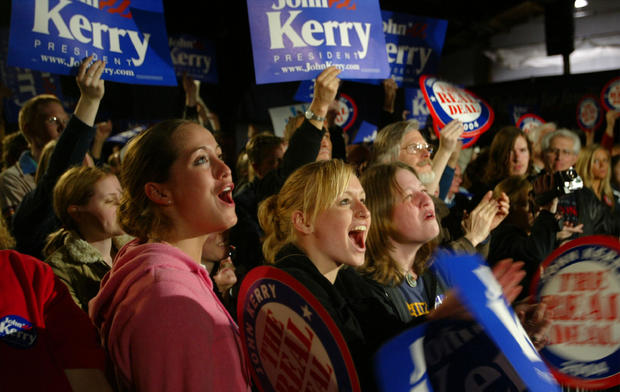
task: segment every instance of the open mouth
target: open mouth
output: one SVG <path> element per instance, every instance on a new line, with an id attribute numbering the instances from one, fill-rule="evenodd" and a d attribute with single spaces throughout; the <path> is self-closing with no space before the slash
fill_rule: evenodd
<path id="1" fill-rule="evenodd" d="M 424 220 L 428 220 L 435 219 L 435 215 L 434 211 L 430 210 L 426 212 L 424 216 Z"/>
<path id="2" fill-rule="evenodd" d="M 365 234 L 363 234 L 367 231 L 367 227 L 364 225 L 361 225 L 357 226 L 352 230 L 348 233 L 349 238 L 352 240 L 356 247 L 362 250 L 365 250 Z"/>
<path id="3" fill-rule="evenodd" d="M 230 186 L 227 186 L 217 195 L 219 199 L 226 203 L 227 204 L 234 204 L 233 198 L 232 195 L 233 185 L 228 185 Z"/>

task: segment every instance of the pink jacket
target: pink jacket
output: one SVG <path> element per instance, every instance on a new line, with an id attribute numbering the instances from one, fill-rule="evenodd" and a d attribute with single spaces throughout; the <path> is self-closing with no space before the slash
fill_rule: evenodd
<path id="1" fill-rule="evenodd" d="M 117 380 L 121 389 L 144 391 L 249 391 L 249 373 L 243 358 L 238 328 L 213 291 L 213 284 L 206 270 L 192 260 L 180 250 L 170 245 L 158 243 L 140 243 L 135 239 L 120 250 L 116 258 L 112 270 L 103 278 L 98 295 L 89 302 L 90 317 L 99 330 L 104 344 L 114 364 Z"/>

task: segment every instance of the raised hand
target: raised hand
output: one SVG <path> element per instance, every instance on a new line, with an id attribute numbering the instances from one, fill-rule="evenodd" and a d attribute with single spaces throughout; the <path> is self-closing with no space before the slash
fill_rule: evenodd
<path id="1" fill-rule="evenodd" d="M 509 303 L 512 303 L 517 297 L 522 290 L 522 286 L 519 284 L 526 274 L 527 273 L 523 270 L 524 262 L 519 261 L 514 263 L 512 259 L 503 259 L 496 264 L 492 269 L 493 274 L 502 288 L 503 293 Z"/>

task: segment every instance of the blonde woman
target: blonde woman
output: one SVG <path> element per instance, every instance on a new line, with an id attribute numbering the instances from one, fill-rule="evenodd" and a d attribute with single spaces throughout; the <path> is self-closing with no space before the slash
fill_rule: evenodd
<path id="1" fill-rule="evenodd" d="M 609 151 L 598 144 L 593 144 L 581 149 L 576 165 L 576 170 L 583 180 L 585 186 L 589 188 L 594 192 L 598 199 L 611 209 L 615 211 L 615 200 L 610 182 L 611 176 L 610 156 Z"/>
<path id="2" fill-rule="evenodd" d="M 363 385 L 369 385 L 371 350 L 366 339 L 374 337 L 365 335 L 361 323 L 366 317 L 348 302 L 348 292 L 342 287 L 353 287 L 363 291 L 366 286 L 363 280 L 351 267 L 360 267 L 364 261 L 366 236 L 370 223 L 370 214 L 364 203 L 365 199 L 364 191 L 352 168 L 339 160 L 314 162 L 303 166 L 291 174 L 278 194 L 268 197 L 259 207 L 259 221 L 265 233 L 263 248 L 265 259 L 291 275 L 307 288 L 319 301 L 330 315 L 342 333 L 355 362 Z"/>
<path id="3" fill-rule="evenodd" d="M 117 177 L 109 172 L 99 168 L 82 166 L 71 168 L 61 176 L 54 188 L 53 202 L 54 212 L 61 222 L 62 228 L 50 235 L 43 252 L 47 262 L 62 282 L 66 284 L 73 299 L 83 310 L 88 311 L 88 303 L 98 292 L 101 279 L 111 268 L 113 259 L 122 246 L 133 238 L 125 235 L 118 223 L 117 210 L 121 195 L 121 188 Z"/>

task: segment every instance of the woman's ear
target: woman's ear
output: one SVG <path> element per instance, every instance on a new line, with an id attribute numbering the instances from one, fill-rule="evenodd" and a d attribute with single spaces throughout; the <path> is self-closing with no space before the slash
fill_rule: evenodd
<path id="1" fill-rule="evenodd" d="M 170 194 L 163 185 L 158 183 L 152 182 L 147 182 L 144 187 L 145 193 L 148 198 L 156 204 L 166 206 L 172 204 L 172 200 Z"/>
<path id="2" fill-rule="evenodd" d="M 294 228 L 299 232 L 307 235 L 313 233 L 314 229 L 313 225 L 308 222 L 304 213 L 298 210 L 293 213 L 291 217 Z"/>
<path id="3" fill-rule="evenodd" d="M 75 205 L 72 204 L 67 207 L 67 212 L 74 221 L 77 222 L 79 221 L 79 215 L 80 210 L 79 206 Z"/>

